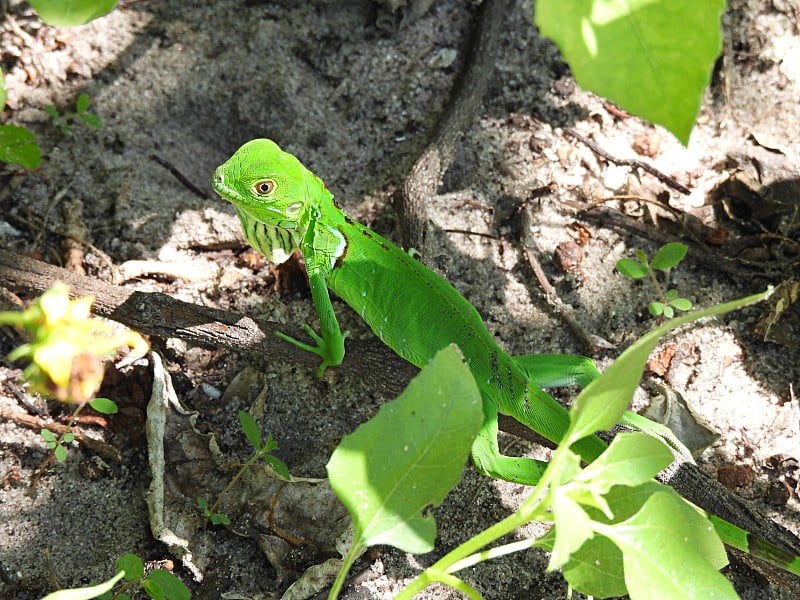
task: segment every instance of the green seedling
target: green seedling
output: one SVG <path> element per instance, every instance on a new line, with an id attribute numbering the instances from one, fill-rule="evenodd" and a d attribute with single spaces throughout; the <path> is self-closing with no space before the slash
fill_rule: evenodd
<path id="1" fill-rule="evenodd" d="M 71 429 L 74 425 L 78 416 L 85 404 L 79 404 L 76 408 L 71 417 L 69 425 L 67 429 L 60 437 L 56 437 L 54 433 L 47 429 L 42 429 L 40 433 L 48 448 L 53 451 L 52 457 L 61 462 L 65 461 L 67 456 L 67 446 L 75 440 L 75 436 Z M 118 412 L 118 406 L 112 400 L 105 398 L 96 398 L 87 403 L 98 412 L 105 414 L 114 414 Z M 49 460 L 43 464 L 48 464 Z"/>
<path id="2" fill-rule="evenodd" d="M 42 429 L 40 434 L 46 443 L 48 448 L 53 451 L 54 458 L 60 462 L 66 461 L 67 451 L 66 446 L 74 441 L 75 437 L 71 431 L 67 431 L 57 438 L 54 433 L 47 429 Z"/>
<path id="3" fill-rule="evenodd" d="M 131 600 L 132 594 L 137 588 L 141 588 L 150 599 L 157 600 L 189 600 L 191 596 L 189 591 L 183 582 L 170 572 L 163 569 L 155 569 L 145 574 L 145 569 L 142 561 L 136 554 L 127 554 L 118 558 L 116 562 L 117 574 L 105 582 L 81 588 L 67 589 L 60 590 L 47 595 L 43 600 L 90 600 L 96 598 L 103 600 Z M 124 579 L 123 583 L 114 591 L 115 585 Z"/>
<path id="4" fill-rule="evenodd" d="M 222 499 L 235 484 L 248 468 L 260 460 L 264 461 L 275 473 L 279 477 L 286 480 L 291 480 L 291 475 L 286 464 L 271 453 L 279 446 L 269 433 L 262 443 L 262 433 L 254 418 L 248 413 L 244 411 L 239 411 L 238 415 L 243 432 L 255 451 L 253 455 L 244 463 L 213 504 L 210 507 L 204 497 L 197 498 L 197 502 L 205 517 L 214 524 L 222 524 L 226 525 L 231 523 L 225 514 L 215 512 Z"/>
<path id="5" fill-rule="evenodd" d="M 223 513 L 216 513 L 211 510 L 206 499 L 203 497 L 197 497 L 196 500 L 197 504 L 202 511 L 205 519 L 206 519 L 215 525 L 230 525 L 231 522 L 229 517 Z"/>
<path id="6" fill-rule="evenodd" d="M 649 276 L 660 299 L 652 302 L 648 306 L 648 310 L 652 316 L 657 317 L 661 320 L 673 318 L 675 310 L 686 311 L 692 308 L 691 301 L 678 295 L 678 291 L 674 289 L 663 290 L 654 271 L 666 271 L 681 262 L 685 256 L 688 248 L 683 244 L 674 242 L 665 244 L 656 253 L 651 262 L 642 250 L 635 250 L 637 259 L 624 258 L 619 260 L 616 265 L 616 269 L 624 276 L 634 279 L 639 279 Z"/>
<path id="7" fill-rule="evenodd" d="M 81 93 L 76 100 L 75 109 L 75 113 L 65 112 L 63 115 L 59 113 L 56 107 L 52 105 L 47 105 L 43 108 L 51 118 L 52 124 L 65 136 L 71 135 L 72 131 L 71 127 L 74 123 L 79 121 L 94 129 L 100 129 L 102 126 L 102 120 L 95 114 L 88 112 L 90 104 L 90 99 L 87 93 Z"/>

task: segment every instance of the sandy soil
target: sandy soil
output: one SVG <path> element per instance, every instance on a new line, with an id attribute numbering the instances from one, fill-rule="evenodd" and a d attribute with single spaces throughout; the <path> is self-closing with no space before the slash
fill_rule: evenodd
<path id="1" fill-rule="evenodd" d="M 420 16 L 408 15 L 400 28 L 372 2 L 130 2 L 94 23 L 73 30 L 45 27 L 17 1 L 0 29 L 0 50 L 9 98 L 2 120 L 34 129 L 46 157 L 32 174 L 8 167 L 0 171 L 0 245 L 63 266 L 71 239 L 79 241 L 79 258 L 69 263 L 96 278 L 289 324 L 314 322 L 313 307 L 300 279 L 279 293 L 271 266 L 246 251 L 232 209 L 211 193 L 210 175 L 243 141 L 270 136 L 321 176 L 349 214 L 390 238 L 399 239 L 391 199 L 440 116 L 462 63 L 475 6 L 467 0 L 439 0 Z M 649 286 L 617 276 L 614 263 L 638 247 L 652 254 L 664 237 L 690 243 L 689 259 L 669 275 L 669 284 L 702 307 L 796 277 L 800 86 L 800 41 L 797 3 L 733 0 L 724 20 L 726 45 L 688 148 L 661 129 L 623 115 L 576 87 L 555 47 L 531 26 L 532 3 L 520 0 L 506 16 L 500 58 L 482 109 L 464 138 L 432 208 L 438 252 L 422 257 L 475 304 L 498 339 L 511 353 L 587 352 L 548 307 L 513 236 L 520 207 L 531 211 L 534 248 L 563 301 L 571 305 L 581 326 L 615 345 L 596 357 L 602 366 L 654 324 L 644 308 L 653 295 Z M 37 432 L 10 420 L 0 421 L 0 598 L 37 599 L 56 585 L 72 586 L 111 576 L 114 558 L 128 551 L 173 568 L 199 598 L 271 598 L 279 595 L 305 568 L 330 556 L 330 549 L 288 548 L 275 538 L 276 518 L 285 532 L 314 517 L 285 514 L 267 518 L 271 499 L 255 478 L 240 497 L 234 527 L 204 530 L 188 521 L 197 568 L 195 575 L 150 533 L 145 493 L 150 483 L 143 425 L 153 377 L 147 364 L 109 380 L 106 392 L 126 409 L 103 428 L 87 428 L 121 451 L 121 461 L 103 460 L 88 449 L 73 448 L 66 463 L 51 467 L 31 492 L 31 475 L 48 453 Z M 666 382 L 721 436 L 700 458 L 703 465 L 792 531 L 799 531 L 796 461 L 800 456 L 796 309 L 791 308 L 765 341 L 753 329 L 765 309 L 756 307 L 682 332 L 661 347 L 676 354 L 651 381 Z M 370 416 L 385 399 L 356 378 L 331 376 L 318 381 L 306 367 L 284 361 L 247 371 L 249 360 L 226 351 L 193 347 L 177 339 L 153 339 L 183 405 L 199 413 L 194 427 L 214 436 L 229 461 L 246 457 L 245 441 L 238 431 L 237 410 L 250 408 L 259 392 L 261 426 L 279 441 L 278 454 L 298 477 L 324 477 L 324 464 L 338 439 Z M 526 495 L 523 487 L 484 479 L 470 465 L 462 482 L 435 513 L 440 528 L 436 552 L 415 558 L 387 548 L 361 559 L 359 581 L 347 597 L 382 598 L 457 542 L 506 515 Z M 559 574 L 544 574 L 547 555 L 531 551 L 473 568 L 466 579 L 489 598 L 559 598 L 566 592 Z M 170 458 L 203 465 L 170 490 L 186 499 L 226 478 L 189 425 L 178 426 L 191 440 Z M 66 137 L 50 124 L 43 107 L 49 103 L 68 113 L 80 91 L 89 93 L 102 130 L 75 125 Z M 14 395 L 18 366 L 0 362 L 0 410 L 59 419 L 61 408 L 38 401 L 28 408 Z M 645 202 L 603 202 L 643 226 L 639 236 L 575 209 L 614 196 L 668 199 L 669 211 Z M 615 156 L 647 161 L 691 190 L 683 196 L 647 174 L 609 163 L 567 132 L 570 127 Z M 587 232 L 581 264 L 565 274 L 551 260 L 558 246 L 576 239 L 576 222 Z M 789 597 L 754 574 L 733 569 L 730 574 L 742 596 L 755 598 Z M 357 316 L 337 300 L 340 322 L 356 339 L 372 336 Z M 542 452 L 509 436 L 502 441 L 516 452 Z M 10 336 L 0 339 L 5 355 L 16 341 Z M 436 587 L 427 597 L 455 597 Z M 320 499 L 322 515 L 339 513 Z"/>

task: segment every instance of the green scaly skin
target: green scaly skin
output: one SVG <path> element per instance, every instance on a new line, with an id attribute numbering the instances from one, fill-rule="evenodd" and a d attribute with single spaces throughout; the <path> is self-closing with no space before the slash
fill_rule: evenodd
<path id="1" fill-rule="evenodd" d="M 321 180 L 270 140 L 259 139 L 248 142 L 214 172 L 213 185 L 216 192 L 235 206 L 248 242 L 270 260 L 289 255 L 298 248 L 303 254 L 315 307 L 320 319 L 320 335 L 306 325 L 305 329 L 315 344 L 307 344 L 280 333 L 280 337 L 322 358 L 318 376 L 328 367 L 340 364 L 344 356 L 344 338 L 335 316 L 328 291 L 332 290 L 359 314 L 379 338 L 405 360 L 421 368 L 441 349 L 454 342 L 459 346 L 481 392 L 485 419 L 471 450 L 475 466 L 485 475 L 534 486 L 540 477 L 546 464 L 529 458 L 502 456 L 497 441 L 499 412 L 508 415 L 556 444 L 562 439 L 569 422 L 568 411 L 541 388 L 553 385 L 585 384 L 598 375 L 591 359 L 566 355 L 510 356 L 496 344 L 477 311 L 455 288 L 391 242 L 351 219 L 340 210 Z M 572 447 L 587 463 L 594 460 L 608 447 L 598 436 L 588 436 Z M 717 518 L 722 541 L 741 549 L 748 533 Z M 800 559 L 782 558 L 778 566 L 800 574 Z M 641 428 L 671 443 L 674 438 L 659 425 Z"/>

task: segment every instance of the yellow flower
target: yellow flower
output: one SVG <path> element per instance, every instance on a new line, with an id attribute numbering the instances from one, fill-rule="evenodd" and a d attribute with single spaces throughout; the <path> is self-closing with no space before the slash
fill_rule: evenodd
<path id="1" fill-rule="evenodd" d="M 31 333 L 33 339 L 28 343 L 21 345 L 9 354 L 9 360 L 26 359 L 31 361 L 24 371 L 25 379 L 34 391 L 64 402 L 85 402 L 93 398 L 100 386 L 103 375 L 102 359 L 115 356 L 120 348 L 127 347 L 132 351 L 128 359 L 134 360 L 144 355 L 148 349 L 148 344 L 138 333 L 128 330 L 118 333 L 105 321 L 91 318 L 90 314 L 93 297 L 89 296 L 70 301 L 68 286 L 58 284 L 45 292 L 24 312 L 0 312 L 0 324 L 10 324 L 23 327 Z"/>

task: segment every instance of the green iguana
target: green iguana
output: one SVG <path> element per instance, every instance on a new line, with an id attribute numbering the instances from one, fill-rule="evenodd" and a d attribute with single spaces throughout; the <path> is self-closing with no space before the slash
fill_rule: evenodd
<path id="1" fill-rule="evenodd" d="M 279 333 L 283 339 L 322 358 L 318 373 L 343 362 L 345 337 L 336 319 L 328 290 L 332 290 L 362 317 L 376 335 L 402 358 L 421 368 L 441 349 L 454 342 L 460 348 L 482 394 L 484 422 L 471 448 L 472 459 L 480 472 L 489 476 L 534 486 L 546 464 L 530 458 L 503 456 L 498 447 L 498 413 L 507 414 L 557 445 L 569 425 L 568 411 L 541 387 L 574 384 L 584 386 L 599 374 L 590 358 L 567 355 L 545 355 L 509 356 L 494 340 L 476 309 L 450 284 L 400 248 L 343 213 L 321 180 L 271 140 L 258 139 L 248 142 L 214 172 L 213 189 L 236 208 L 247 241 L 268 259 L 282 259 L 299 248 L 304 258 L 314 304 L 320 320 L 320 335 L 306 325 L 305 330 L 313 341 L 311 345 Z M 628 412 L 623 422 L 660 438 L 680 453 L 688 453 L 666 428 Z M 800 575 L 800 559 L 768 544 L 757 556 Z M 746 532 L 725 521 L 712 519 L 723 541 L 747 552 Z M 596 459 L 608 445 L 595 434 L 576 443 L 573 448 L 587 463 Z"/>

